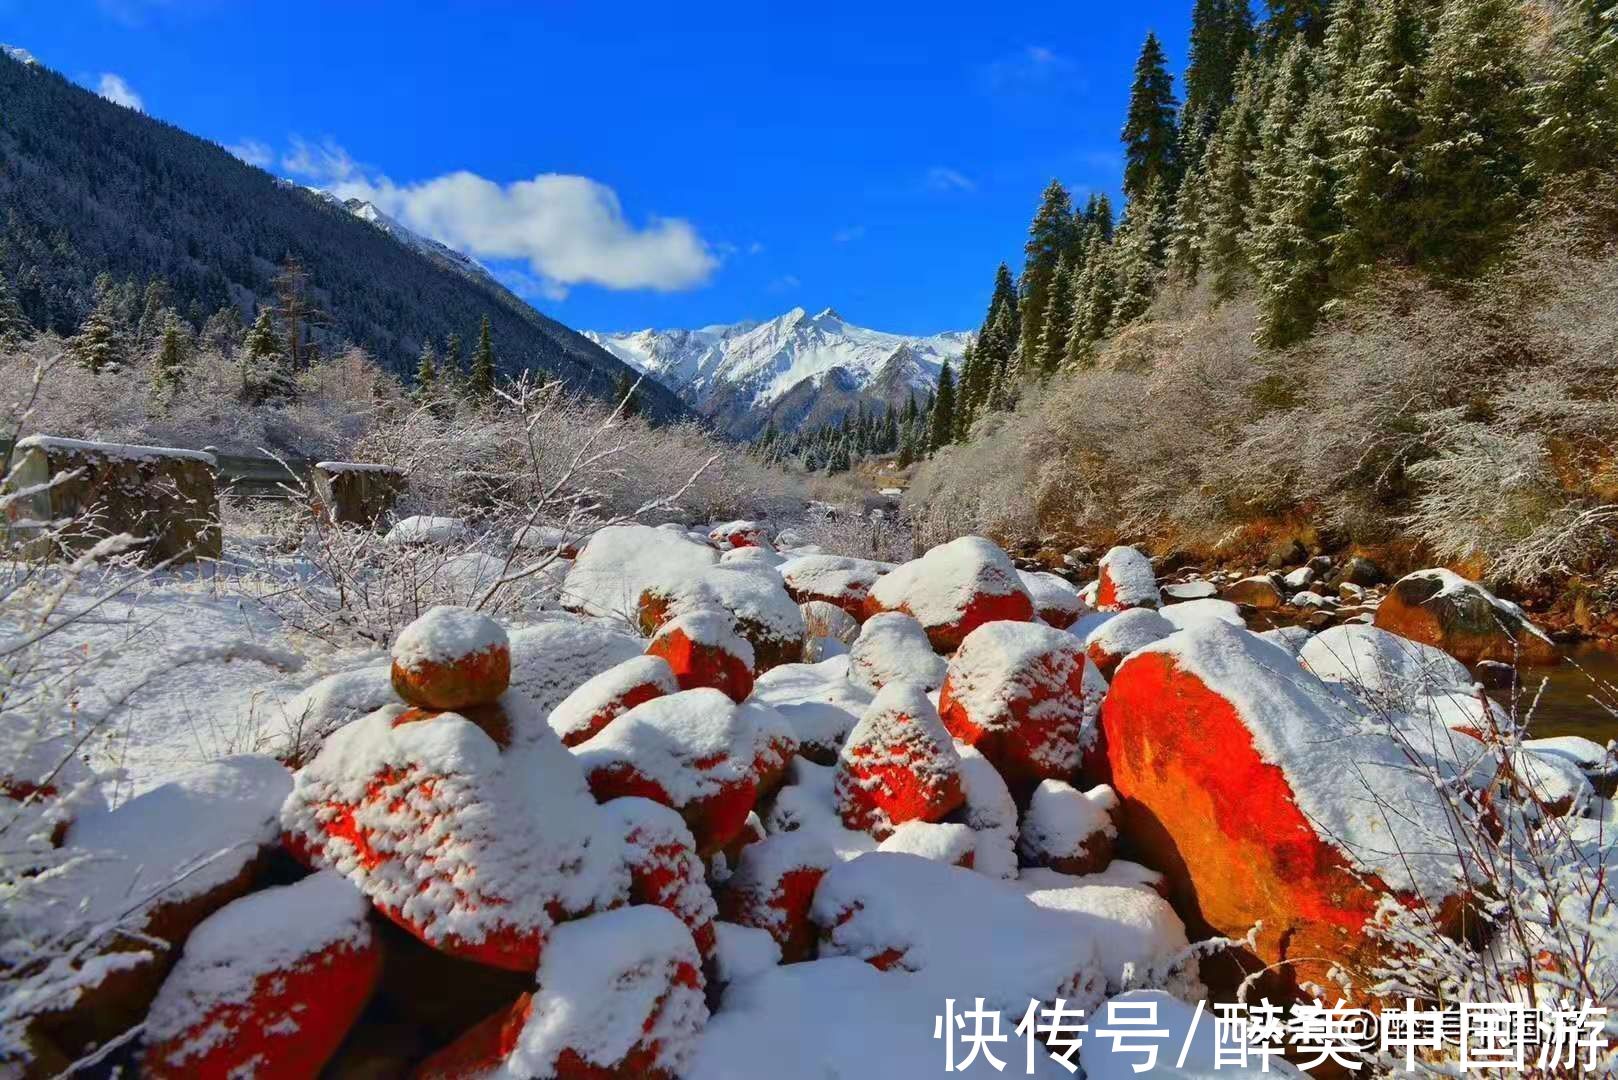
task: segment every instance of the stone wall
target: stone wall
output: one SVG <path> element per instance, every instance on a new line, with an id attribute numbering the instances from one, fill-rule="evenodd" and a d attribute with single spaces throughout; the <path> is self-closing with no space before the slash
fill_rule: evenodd
<path id="1" fill-rule="evenodd" d="M 324 461 L 316 464 L 312 473 L 313 488 L 321 511 L 327 514 L 334 523 L 370 527 L 392 510 L 398 498 L 406 489 L 406 480 L 402 472 L 392 467 L 373 464 Z"/>
<path id="2" fill-rule="evenodd" d="M 171 448 L 93 442 L 34 435 L 18 442 L 13 453 L 15 472 L 8 489 L 18 491 L 44 484 L 54 476 L 65 477 L 55 485 L 19 500 L 7 507 L 8 533 L 15 541 L 40 537 L 51 521 L 68 522 L 65 541 L 72 550 L 84 550 L 106 536 L 127 533 L 150 541 L 143 550 L 149 563 L 170 559 L 185 563 L 200 558 L 218 558 L 222 553 L 216 462 L 212 454 Z"/>

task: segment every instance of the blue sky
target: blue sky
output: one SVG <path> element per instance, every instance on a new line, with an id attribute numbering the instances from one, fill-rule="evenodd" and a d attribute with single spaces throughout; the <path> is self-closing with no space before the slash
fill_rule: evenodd
<path id="1" fill-rule="evenodd" d="M 1077 193 L 1118 189 L 1119 133 L 1133 63 L 1147 29 L 1156 29 L 1178 71 L 1183 59 L 1191 0 L 1138 0 L 1133 4 L 666 3 L 439 3 L 273 0 L 0 0 L 0 41 L 24 47 L 66 75 L 300 180 L 367 197 L 411 226 L 477 255 L 540 309 L 579 329 L 691 326 L 832 306 L 858 324 L 917 334 L 977 324 L 1000 259 L 1018 265 L 1023 237 L 1043 185 L 1054 175 Z"/>

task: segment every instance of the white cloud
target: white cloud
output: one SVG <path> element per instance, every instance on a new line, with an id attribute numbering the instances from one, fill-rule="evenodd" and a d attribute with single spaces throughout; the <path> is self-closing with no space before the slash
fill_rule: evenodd
<path id="1" fill-rule="evenodd" d="M 752 241 L 747 249 L 747 255 L 758 255 L 763 253 L 766 249 L 764 243 L 757 241 Z"/>
<path id="2" fill-rule="evenodd" d="M 785 274 L 771 281 L 766 287 L 767 291 L 774 293 L 782 293 L 796 291 L 801 285 L 801 281 L 797 276 L 790 274 Z"/>
<path id="3" fill-rule="evenodd" d="M 934 191 L 947 192 L 971 192 L 976 190 L 977 185 L 973 180 L 957 170 L 944 166 L 934 166 L 927 171 L 926 178 L 927 186 Z"/>
<path id="4" fill-rule="evenodd" d="M 833 242 L 837 244 L 847 244 L 858 240 L 864 237 L 866 230 L 865 225 L 851 225 L 839 229 L 831 235 Z"/>
<path id="5" fill-rule="evenodd" d="M 1081 85 L 1074 79 L 1078 65 L 1071 59 L 1044 46 L 1032 45 L 990 62 L 979 69 L 980 81 L 992 93 L 1017 95 L 1042 92 L 1054 86 Z"/>
<path id="6" fill-rule="evenodd" d="M 289 139 L 290 148 L 282 157 L 280 166 L 290 174 L 329 184 L 346 181 L 359 175 L 362 170 L 345 149 L 329 138 L 313 144 L 298 135 Z"/>
<path id="7" fill-rule="evenodd" d="M 274 162 L 275 155 L 271 147 L 262 141 L 250 138 L 246 138 L 237 143 L 228 145 L 224 148 L 230 153 L 246 163 L 265 169 Z"/>
<path id="8" fill-rule="evenodd" d="M 673 291 L 705 284 L 720 263 L 720 254 L 684 219 L 654 217 L 638 227 L 627 218 L 615 190 L 602 183 L 577 175 L 541 174 L 527 180 L 501 184 L 464 170 L 427 180 L 400 184 L 371 172 L 330 139 L 315 143 L 295 138 L 281 165 L 290 173 L 315 180 L 341 198 L 363 198 L 413 230 L 478 258 L 524 260 L 534 277 L 523 285 L 535 294 L 556 300 L 572 285 L 588 283 L 619 290 L 642 289 Z"/>
<path id="9" fill-rule="evenodd" d="M 100 75 L 97 90 L 100 96 L 116 104 L 138 111 L 144 112 L 143 100 L 124 78 L 116 73 L 107 72 Z"/>
<path id="10" fill-rule="evenodd" d="M 567 286 L 555 281 L 539 277 L 514 269 L 503 269 L 496 272 L 496 277 L 517 295 L 526 299 L 541 299 L 553 301 L 561 301 L 566 299 L 569 293 Z"/>

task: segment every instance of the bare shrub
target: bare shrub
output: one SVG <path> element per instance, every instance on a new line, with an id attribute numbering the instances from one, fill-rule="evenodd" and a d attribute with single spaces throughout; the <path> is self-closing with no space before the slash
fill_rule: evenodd
<path id="1" fill-rule="evenodd" d="M 940 452 L 917 471 L 906 504 L 926 544 L 977 531 L 1008 541 L 1070 531 L 1097 537 L 1163 537 L 1212 543 L 1247 522 L 1301 517 L 1344 541 L 1374 543 L 1407 536 L 1446 558 L 1479 558 L 1499 577 L 1521 582 L 1595 564 L 1618 548 L 1618 434 L 1618 251 L 1585 200 L 1574 206 L 1551 199 L 1499 270 L 1463 288 L 1445 290 L 1389 267 L 1360 295 L 1340 305 L 1313 338 L 1283 351 L 1261 351 L 1252 344 L 1257 317 L 1247 300 L 1217 304 L 1197 289 L 1169 288 L 1158 297 L 1149 320 L 1105 344 L 1092 365 L 1029 389 L 1016 412 L 979 418 L 969 443 Z"/>

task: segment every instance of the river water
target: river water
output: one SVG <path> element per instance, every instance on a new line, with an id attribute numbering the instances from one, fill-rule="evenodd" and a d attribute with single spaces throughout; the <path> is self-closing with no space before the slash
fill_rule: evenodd
<path id="1" fill-rule="evenodd" d="M 1564 661 L 1557 667 L 1524 668 L 1519 688 L 1520 712 L 1528 715 L 1532 736 L 1581 735 L 1603 744 L 1618 737 L 1618 651 L 1601 642 L 1576 645 L 1566 651 Z M 1508 705 L 1512 691 L 1493 691 L 1495 697 Z"/>

